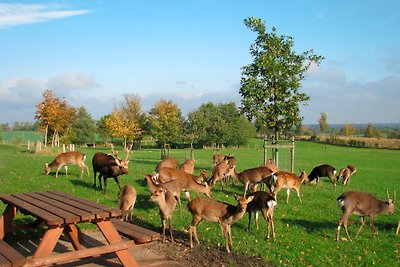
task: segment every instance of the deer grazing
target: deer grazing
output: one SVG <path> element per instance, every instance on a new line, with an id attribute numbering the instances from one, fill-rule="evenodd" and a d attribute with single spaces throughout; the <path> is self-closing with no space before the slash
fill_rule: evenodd
<path id="1" fill-rule="evenodd" d="M 290 190 L 293 189 L 295 190 L 299 199 L 300 203 L 302 203 L 301 197 L 300 194 L 300 188 L 302 184 L 306 178 L 306 174 L 305 171 L 301 171 L 301 172 L 300 176 L 296 176 L 295 174 L 288 172 L 282 171 L 278 171 L 278 172 L 274 174 L 277 176 L 274 186 L 274 188 L 273 193 L 276 197 L 278 193 L 282 188 L 287 189 L 287 194 L 286 203 L 289 203 Z"/>
<path id="2" fill-rule="evenodd" d="M 133 222 L 133 213 L 134 207 L 137 197 L 137 193 L 134 187 L 130 185 L 126 184 L 121 189 L 119 195 L 118 203 L 118 207 L 121 211 L 121 218 L 126 221 L 128 221 L 128 216 L 130 222 Z"/>
<path id="3" fill-rule="evenodd" d="M 255 197 L 252 196 L 247 198 L 234 195 L 239 205 L 235 206 L 209 198 L 201 198 L 199 197 L 195 198 L 187 204 L 187 208 L 192 215 L 192 219 L 189 231 L 190 247 L 193 248 L 193 233 L 198 244 L 200 243 L 198 238 L 197 231 L 197 225 L 204 219 L 211 222 L 218 222 L 220 225 L 225 237 L 225 243 L 227 252 L 230 253 L 230 247 L 233 248 L 233 245 L 231 229 L 232 224 L 240 220 L 246 211 L 247 204 Z"/>
<path id="4" fill-rule="evenodd" d="M 45 166 L 45 173 L 47 176 L 50 172 L 52 168 L 56 167 L 56 172 L 55 176 L 57 179 L 59 170 L 64 166 L 65 170 L 66 176 L 68 176 L 67 169 L 68 169 L 68 165 L 74 165 L 74 164 L 78 165 L 81 169 L 80 179 L 82 177 L 85 168 L 89 177 L 89 171 L 87 166 L 85 163 L 86 155 L 80 152 L 72 151 L 68 152 L 67 152 L 59 154 L 50 164 L 46 163 Z"/>
<path id="5" fill-rule="evenodd" d="M 304 181 L 310 183 L 315 179 L 316 179 L 316 186 L 318 186 L 319 181 L 320 177 L 328 177 L 334 185 L 335 190 L 336 188 L 336 181 L 335 177 L 336 173 L 336 169 L 330 165 L 326 164 L 322 164 L 324 165 L 317 166 L 313 168 L 313 169 Z"/>
<path id="6" fill-rule="evenodd" d="M 166 230 L 165 220 L 168 220 L 170 237 L 170 241 L 172 242 L 174 241 L 173 237 L 172 218 L 177 202 L 177 201 L 173 194 L 167 190 L 163 188 L 162 189 L 158 189 L 153 192 L 150 197 L 150 200 L 154 202 L 158 203 L 161 220 L 162 224 L 163 242 L 165 242 L 166 236 L 165 234 Z"/>
<path id="7" fill-rule="evenodd" d="M 236 168 L 233 168 L 234 171 L 231 175 L 234 180 L 241 182 L 244 186 L 244 195 L 245 197 L 249 186 L 253 184 L 257 184 L 263 182 L 269 186 L 269 182 L 271 177 L 274 177 L 274 172 L 270 169 L 266 167 L 255 167 L 257 168 L 253 168 L 245 170 L 239 173 L 236 172 Z"/>
<path id="8" fill-rule="evenodd" d="M 352 165 L 347 165 L 347 167 L 340 169 L 339 173 L 336 180 L 338 180 L 336 181 L 342 180 L 342 184 L 345 185 L 349 183 L 350 181 L 350 177 L 357 171 L 355 167 Z"/>
<path id="9" fill-rule="evenodd" d="M 112 155 L 99 152 L 94 155 L 92 159 L 92 163 L 94 175 L 94 183 L 93 185 L 96 189 L 96 180 L 97 172 L 100 172 L 98 177 L 100 190 L 102 188 L 101 178 L 103 177 L 104 185 L 104 191 L 106 191 L 107 185 L 107 178 L 111 177 L 115 180 L 120 190 L 121 188 L 118 177 L 119 175 L 128 174 L 128 169 L 129 157 L 131 147 L 126 149 L 126 158 L 123 160 L 116 156 L 116 154 Z"/>
<path id="10" fill-rule="evenodd" d="M 339 241 L 340 235 L 341 226 L 343 225 L 347 235 L 348 239 L 351 241 L 350 235 L 348 231 L 348 219 L 350 215 L 355 214 L 361 217 L 361 225 L 356 234 L 356 238 L 365 224 L 365 216 L 369 216 L 371 232 L 374 233 L 374 219 L 376 214 L 385 213 L 395 213 L 395 200 L 396 194 L 394 191 L 394 200 L 392 201 L 389 196 L 389 194 L 387 191 L 388 197 L 388 201 L 382 201 L 377 199 L 372 195 L 360 192 L 348 191 L 338 197 L 337 199 L 339 207 L 343 210 L 343 214 L 339 220 L 338 225 L 337 232 L 336 241 Z"/>
<path id="11" fill-rule="evenodd" d="M 253 212 L 255 215 L 255 221 L 257 229 L 259 228 L 258 223 L 258 211 L 261 211 L 263 216 L 267 223 L 267 232 L 266 239 L 270 239 L 270 232 L 272 227 L 273 238 L 275 238 L 274 221 L 273 217 L 274 215 L 274 209 L 277 205 L 276 199 L 274 195 L 268 193 L 263 191 L 257 191 L 249 194 L 248 197 L 253 196 L 252 201 L 248 203 L 246 211 L 249 213 L 249 217 L 247 230 L 250 230 L 251 218 Z"/>
<path id="12" fill-rule="evenodd" d="M 233 170 L 227 162 L 223 161 L 213 167 L 212 171 L 212 175 L 210 179 L 210 186 L 215 186 L 216 182 L 219 181 L 221 182 L 221 186 L 223 189 L 224 185 L 224 180 L 226 176 L 228 176 L 232 175 L 233 171 Z"/>

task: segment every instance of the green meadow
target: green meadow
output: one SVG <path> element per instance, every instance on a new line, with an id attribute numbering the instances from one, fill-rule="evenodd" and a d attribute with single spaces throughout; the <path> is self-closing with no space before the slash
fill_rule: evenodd
<path id="1" fill-rule="evenodd" d="M 342 213 L 337 204 L 336 198 L 345 191 L 351 190 L 367 192 L 383 200 L 387 199 L 386 189 L 393 196 L 393 190 L 400 192 L 400 151 L 341 147 L 308 142 L 296 141 L 295 148 L 295 172 L 299 174 L 299 169 L 304 169 L 309 173 L 314 166 L 327 163 L 338 169 L 349 164 L 355 165 L 358 170 L 347 187 L 338 183 L 336 192 L 328 178 L 322 178 L 319 186 L 305 184 L 301 189 L 303 204 L 300 203 L 294 191 L 292 191 L 289 204 L 285 204 L 286 190 L 282 190 L 278 196 L 278 205 L 275 210 L 275 223 L 276 239 L 266 240 L 266 224 L 260 215 L 260 227 L 257 231 L 253 220 L 251 231 L 247 231 L 248 214 L 232 227 L 234 247 L 232 253 L 261 256 L 267 264 L 289 266 L 395 266 L 399 264 L 400 250 L 400 236 L 395 235 L 397 224 L 400 219 L 399 214 L 378 214 L 375 219 L 376 235 L 372 236 L 368 223 L 357 238 L 353 237 L 360 224 L 359 216 L 351 216 L 349 229 L 354 241 L 335 241 L 338 220 Z M 108 192 L 93 189 L 93 175 L 90 158 L 98 151 L 109 152 L 106 148 L 90 148 L 78 149 L 87 155 L 86 162 L 89 166 L 90 176 L 84 175 L 79 179 L 80 169 L 76 166 L 69 167 L 69 177 L 64 176 L 64 168 L 56 179 L 53 170 L 49 176 L 43 175 L 45 162 L 50 162 L 62 150 L 55 150 L 45 153 L 35 154 L 27 150 L 25 146 L 0 145 L 0 194 L 36 191 L 59 190 L 115 207 L 117 206 L 118 187 L 112 178 L 108 179 Z M 135 223 L 156 231 L 160 230 L 161 223 L 156 204 L 149 201 L 150 193 L 144 181 L 143 174 L 153 172 L 160 158 L 160 150 L 133 150 L 129 167 L 129 175 L 120 176 L 121 185 L 128 183 L 135 187 L 138 193 L 138 199 L 135 206 Z M 254 139 L 248 147 L 223 149 L 219 152 L 225 154 L 233 153 L 237 160 L 237 171 L 258 166 L 263 162 L 262 142 Z M 198 230 L 201 246 L 225 248 L 223 234 L 218 224 L 204 221 L 198 225 Z M 187 201 L 182 197 L 183 203 L 181 212 L 178 207 L 174 212 L 173 223 L 176 237 L 188 241 L 187 231 L 192 217 L 185 207 Z M 213 189 L 213 198 L 235 205 L 233 194 L 243 194 L 243 184 L 232 184 L 223 191 L 218 183 Z M 195 150 L 195 175 L 199 173 L 199 168 L 205 168 L 211 175 L 211 163 L 214 150 Z M 281 148 L 279 168 L 289 170 L 289 149 Z M 181 164 L 189 155 L 189 150 L 181 149 L 172 149 L 169 156 L 177 158 Z M 30 218 L 19 215 L 19 219 L 29 220 Z M 91 223 L 81 227 L 92 228 Z M 345 233 L 342 229 L 341 237 L 345 238 Z M 4 206 L 1 202 L 0 209 L 4 210 Z M 122 148 L 119 155 L 124 156 Z M 195 197 L 195 193 L 190 194 Z"/>

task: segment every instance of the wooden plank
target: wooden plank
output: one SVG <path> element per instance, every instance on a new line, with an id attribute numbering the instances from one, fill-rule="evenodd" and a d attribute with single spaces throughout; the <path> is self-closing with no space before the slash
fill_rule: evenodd
<path id="1" fill-rule="evenodd" d="M 3 256 L 0 254 L 0 267 L 10 267 L 12 266 L 10 262 Z"/>
<path id="2" fill-rule="evenodd" d="M 25 264 L 26 260 L 27 259 L 12 247 L 8 245 L 5 241 L 1 240 L 0 241 L 0 254 L 5 258 L 12 264 L 8 266 L 22 266 Z"/>
<path id="3" fill-rule="evenodd" d="M 98 247 L 89 248 L 75 251 L 62 253 L 58 254 L 54 254 L 48 257 L 39 258 L 33 259 L 29 259 L 27 263 L 24 267 L 28 267 L 48 265 L 80 259 L 104 254 L 124 250 L 126 250 L 135 246 L 134 242 L 130 241 L 121 242 L 121 243 L 105 245 Z"/>
<path id="4" fill-rule="evenodd" d="M 91 218 L 90 220 L 96 219 L 107 218 L 109 215 L 109 213 L 105 211 L 99 209 L 92 206 L 88 206 L 87 204 L 65 197 L 67 196 L 66 194 L 62 195 L 53 194 L 52 192 L 41 192 L 38 194 L 44 195 L 49 198 L 56 200 L 65 204 L 69 206 L 74 209 L 79 209 L 83 212 L 89 213 Z"/>
<path id="5" fill-rule="evenodd" d="M 64 222 L 63 218 L 61 218 L 40 208 L 20 199 L 12 195 L 3 195 L 0 197 L 4 203 L 10 204 L 18 208 L 22 213 L 31 215 L 35 217 L 39 218 L 43 220 L 49 225 L 59 225 L 64 223 Z"/>
<path id="6" fill-rule="evenodd" d="M 119 216 L 122 212 L 120 210 L 116 208 L 112 208 L 92 201 L 77 197 L 61 192 L 57 191 L 50 191 L 48 192 L 56 195 L 61 196 L 62 196 L 70 200 L 77 202 L 82 206 L 82 204 L 85 205 L 85 210 L 92 212 L 96 215 L 96 219 L 102 219 Z"/>
<path id="7" fill-rule="evenodd" d="M 15 194 L 17 195 L 12 195 L 33 205 L 57 216 L 63 219 L 65 223 L 75 223 L 80 221 L 80 217 L 74 214 L 58 208 L 50 204 L 43 202 L 40 200 L 34 198 L 27 194 Z"/>
<path id="8" fill-rule="evenodd" d="M 123 221 L 115 219 L 111 219 L 112 222 L 119 233 L 129 237 L 136 241 L 134 242 L 141 243 L 146 243 L 160 239 L 160 234 L 156 232 L 150 230 L 130 223 Z"/>
<path id="9" fill-rule="evenodd" d="M 50 194 L 46 192 L 43 192 L 39 193 L 27 193 L 27 195 L 52 205 L 58 208 L 74 214 L 80 217 L 82 222 L 83 221 L 88 221 L 94 219 L 95 219 L 95 215 L 80 208 L 75 206 L 70 203 L 65 203 L 61 201 L 65 198 L 63 198 L 59 197 L 58 199 L 53 197 L 54 195 Z"/>

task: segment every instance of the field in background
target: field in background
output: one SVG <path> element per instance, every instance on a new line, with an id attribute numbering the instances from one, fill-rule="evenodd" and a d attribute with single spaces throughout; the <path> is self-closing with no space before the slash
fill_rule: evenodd
<path id="1" fill-rule="evenodd" d="M 399 260 L 400 236 L 395 236 L 395 232 L 400 216 L 383 214 L 376 217 L 375 224 L 378 233 L 377 237 L 372 236 L 368 226 L 364 228 L 359 237 L 351 242 L 335 242 L 337 222 L 341 214 L 335 199 L 344 191 L 351 190 L 369 192 L 381 199 L 386 199 L 386 190 L 399 192 L 400 178 L 400 150 L 367 149 L 343 147 L 307 142 L 297 141 L 295 149 L 295 173 L 302 169 L 309 172 L 316 165 L 328 163 L 339 169 L 349 164 L 355 165 L 358 169 L 349 186 L 338 185 L 336 193 L 327 178 L 322 178 L 321 186 L 303 186 L 301 190 L 303 204 L 300 204 L 296 194 L 292 192 L 289 205 L 285 203 L 286 193 L 283 189 L 279 194 L 279 203 L 275 212 L 276 240 L 265 240 L 266 225 L 262 218 L 259 231 L 253 223 L 251 232 L 245 231 L 248 219 L 247 214 L 232 228 L 234 247 L 232 253 L 243 253 L 249 255 L 261 255 L 269 264 L 278 265 L 335 266 L 339 265 L 352 266 L 363 265 L 393 266 Z M 60 151 L 43 154 L 32 154 L 23 147 L 0 145 L 0 193 L 13 193 L 33 191 L 60 190 L 115 207 L 117 206 L 118 187 L 113 180 L 108 179 L 108 192 L 93 189 L 93 174 L 90 160 L 96 151 L 110 152 L 105 149 L 79 149 L 86 153 L 91 177 L 79 178 L 80 169 L 75 166 L 69 168 L 69 176 L 65 177 L 63 169 L 56 180 L 53 172 L 48 176 L 43 175 L 44 164 L 51 161 Z M 121 184 L 130 183 L 137 189 L 138 199 L 135 208 L 135 223 L 158 231 L 161 224 L 157 206 L 149 200 L 150 193 L 143 179 L 143 173 L 151 173 L 160 159 L 160 150 L 134 150 L 129 166 L 129 174 L 120 178 Z M 238 160 L 237 167 L 238 171 L 257 166 L 263 162 L 263 153 L 261 140 L 255 140 L 246 148 L 220 150 L 225 154 L 233 153 Z M 224 250 L 224 239 L 218 224 L 202 221 L 198 227 L 199 238 L 203 246 L 220 246 Z M 175 235 L 185 240 L 189 239 L 186 232 L 191 220 L 191 216 L 185 207 L 187 201 L 182 197 L 183 202 L 182 211 L 176 210 L 173 219 L 173 225 L 176 230 Z M 234 204 L 233 193 L 243 194 L 243 185 L 232 185 L 226 190 L 222 190 L 218 184 L 213 190 L 213 198 Z M 196 175 L 200 168 L 205 168 L 210 174 L 213 150 L 195 150 Z M 289 169 L 289 151 L 281 148 L 280 155 L 280 168 Z M 172 149 L 169 154 L 182 162 L 189 156 L 189 150 L 176 150 Z M 358 225 L 350 225 L 350 233 L 353 237 L 360 221 L 356 215 L 350 219 Z M 4 205 L 0 204 L 0 209 L 4 210 Z M 124 153 L 120 151 L 122 158 Z M 87 228 L 93 227 L 88 224 Z"/>

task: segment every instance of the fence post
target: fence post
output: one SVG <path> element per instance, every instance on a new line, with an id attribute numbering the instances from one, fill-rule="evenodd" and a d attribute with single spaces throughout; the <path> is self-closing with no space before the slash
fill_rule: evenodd
<path id="1" fill-rule="evenodd" d="M 294 155 L 295 151 L 294 151 L 295 149 L 294 136 L 292 136 L 291 143 L 291 172 L 294 173 Z"/>

